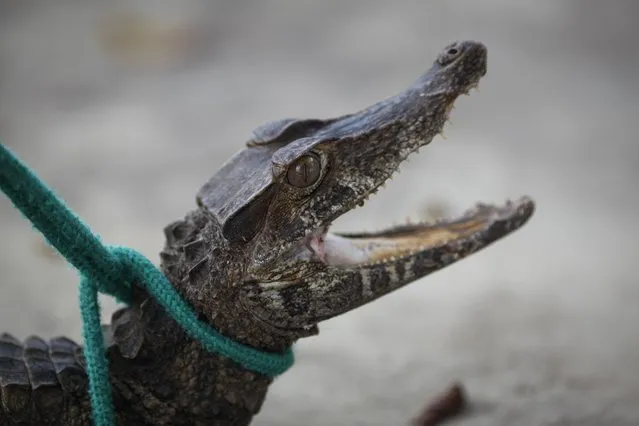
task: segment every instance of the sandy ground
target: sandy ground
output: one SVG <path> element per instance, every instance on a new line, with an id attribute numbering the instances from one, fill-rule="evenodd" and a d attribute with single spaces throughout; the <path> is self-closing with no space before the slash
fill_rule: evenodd
<path id="1" fill-rule="evenodd" d="M 522 231 L 476 256 L 357 311 L 323 324 L 321 336 L 298 343 L 296 367 L 276 382 L 255 425 L 402 425 L 433 395 L 455 378 L 466 383 L 477 408 L 456 425 L 639 425 L 639 283 L 636 277 L 638 243 L 635 218 L 639 195 L 633 186 L 639 173 L 638 29 L 639 3 L 631 1 L 380 1 L 211 1 L 154 2 L 2 1 L 0 16 L 0 138 L 38 171 L 105 240 L 136 247 L 155 261 L 163 242 L 162 227 L 192 208 L 195 192 L 226 158 L 240 147 L 252 128 L 268 120 L 290 116 L 332 116 L 359 108 L 402 89 L 429 66 L 437 52 L 450 40 L 474 38 L 489 46 L 489 72 L 479 92 L 458 102 L 445 140 L 439 139 L 403 167 L 402 173 L 364 208 L 342 218 L 336 227 L 351 230 L 377 227 L 419 215 L 433 202 L 457 213 L 479 199 L 490 201 L 529 194 L 538 201 L 538 213 Z M 23 338 L 30 334 L 80 336 L 75 274 L 51 253 L 6 200 L 0 200 L 0 327 Z M 105 301 L 106 314 L 115 305 Z"/>

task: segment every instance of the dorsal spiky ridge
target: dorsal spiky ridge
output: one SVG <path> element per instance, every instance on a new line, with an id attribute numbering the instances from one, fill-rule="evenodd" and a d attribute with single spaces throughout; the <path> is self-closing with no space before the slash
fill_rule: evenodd
<path id="1" fill-rule="evenodd" d="M 81 349 L 76 343 L 65 337 L 59 337 L 47 341 L 35 336 L 27 338 L 24 343 L 7 333 L 0 335 L 0 387 L 2 411 L 0 413 L 0 424 L 4 425 L 25 423 L 46 425 L 51 424 L 64 424 L 68 412 L 65 408 L 64 399 L 71 395 L 86 395 L 88 383 L 81 355 Z"/>

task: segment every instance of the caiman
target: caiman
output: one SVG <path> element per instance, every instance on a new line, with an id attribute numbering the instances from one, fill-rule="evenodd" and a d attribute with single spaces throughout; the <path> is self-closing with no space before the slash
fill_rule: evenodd
<path id="1" fill-rule="evenodd" d="M 479 204 L 455 219 L 391 227 L 378 232 L 332 233 L 329 226 L 340 216 L 360 206 L 396 172 L 403 161 L 441 133 L 457 98 L 476 86 L 487 70 L 487 48 L 480 42 L 464 41 L 447 45 L 429 70 L 404 91 L 356 113 L 328 119 L 282 119 L 257 127 L 243 149 L 228 160 L 198 192 L 193 210 L 165 228 L 166 242 L 160 254 L 162 271 L 199 316 L 222 334 L 244 344 L 270 352 L 282 352 L 300 338 L 317 335 L 320 322 L 355 309 L 476 252 L 520 228 L 534 213 L 534 203 L 528 196 L 499 205 Z M 191 339 L 144 289 L 136 288 L 133 304 L 115 312 L 105 331 L 110 376 L 118 425 L 249 425 L 261 408 L 273 379 L 245 369 L 230 359 L 205 351 L 199 343 Z M 46 340 L 33 336 L 22 342 L 5 333 L 0 340 L 1 425 L 90 425 L 91 412 L 82 347 L 64 337 Z"/>

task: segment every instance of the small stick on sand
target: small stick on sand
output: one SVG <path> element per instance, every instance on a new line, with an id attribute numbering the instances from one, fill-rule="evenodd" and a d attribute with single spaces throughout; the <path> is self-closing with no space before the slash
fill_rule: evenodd
<path id="1" fill-rule="evenodd" d="M 467 398 L 463 386 L 459 383 L 455 383 L 444 392 L 436 396 L 424 409 L 419 416 L 412 420 L 412 426 L 436 426 L 449 419 L 462 413 L 467 406 Z"/>

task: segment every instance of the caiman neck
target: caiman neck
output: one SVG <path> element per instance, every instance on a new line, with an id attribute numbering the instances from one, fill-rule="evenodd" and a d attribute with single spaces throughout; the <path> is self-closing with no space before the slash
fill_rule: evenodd
<path id="1" fill-rule="evenodd" d="M 116 313 L 112 325 L 113 341 L 108 350 L 111 378 L 114 394 L 114 400 L 120 407 L 121 424 L 224 425 L 248 425 L 260 409 L 272 379 L 246 370 L 230 360 L 208 352 L 197 342 L 187 336 L 178 324 L 166 314 L 163 308 L 153 299 L 147 299 L 140 304 L 135 304 Z"/>
<path id="2" fill-rule="evenodd" d="M 282 352 L 293 344 L 301 335 L 291 331 L 278 329 L 254 316 L 241 300 L 241 286 L 245 268 L 252 250 L 246 245 L 228 243 L 223 237 L 219 225 L 206 213 L 201 210 L 195 210 L 187 215 L 184 219 L 168 225 L 165 229 L 166 243 L 161 255 L 163 271 L 181 295 L 200 316 L 202 320 L 208 322 L 220 333 L 240 343 L 269 352 Z"/>
<path id="3" fill-rule="evenodd" d="M 125 400 L 132 401 L 131 407 L 140 407 L 141 412 L 135 414 L 150 424 L 228 424 L 245 425 L 259 410 L 273 379 L 248 370 L 231 360 L 206 351 L 198 342 L 189 337 L 158 303 L 141 290 L 136 291 L 133 305 L 114 314 L 112 324 L 113 344 L 108 348 L 115 393 Z M 203 212 L 195 211 L 164 229 L 168 240 L 161 254 L 163 272 L 185 300 L 199 315 L 201 320 L 208 322 L 220 333 L 241 343 L 267 351 L 280 352 L 292 345 L 299 336 L 287 333 L 279 333 L 247 311 L 239 300 L 239 287 L 233 284 L 233 277 L 241 277 L 242 251 L 226 245 L 214 223 Z M 176 422 L 178 418 L 187 423 Z"/>

